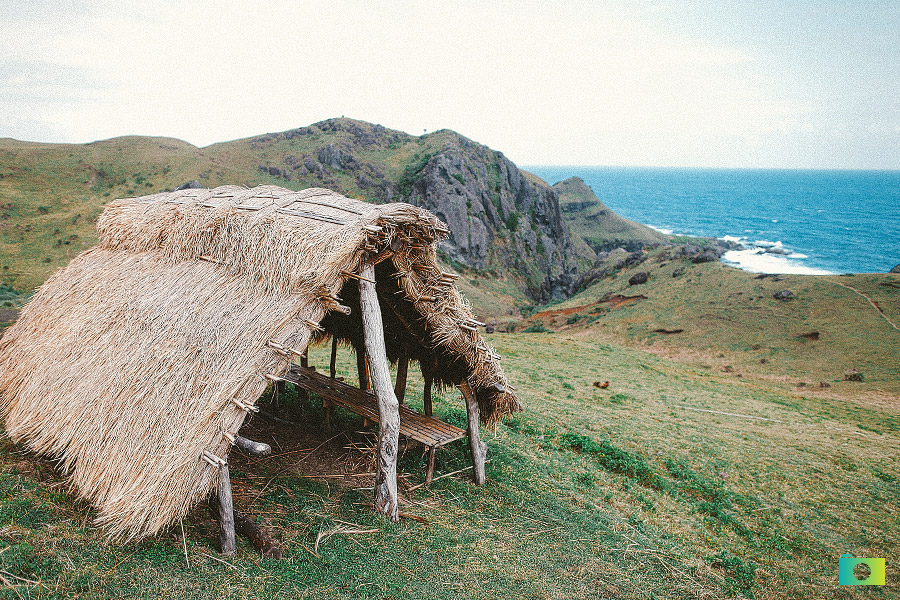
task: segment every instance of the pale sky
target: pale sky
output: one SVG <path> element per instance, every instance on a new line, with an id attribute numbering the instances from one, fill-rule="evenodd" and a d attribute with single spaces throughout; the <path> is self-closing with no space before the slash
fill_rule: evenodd
<path id="1" fill-rule="evenodd" d="M 344 115 L 416 134 L 446 127 L 503 152 L 518 164 L 900 169 L 900 1 L 758 0 L 503 2 L 377 2 L 331 1 L 207 2 L 144 0 L 139 2 L 0 0 L 0 137 L 49 142 L 84 142 L 131 134 L 178 137 L 198 146 L 270 132 L 281 131 Z"/>

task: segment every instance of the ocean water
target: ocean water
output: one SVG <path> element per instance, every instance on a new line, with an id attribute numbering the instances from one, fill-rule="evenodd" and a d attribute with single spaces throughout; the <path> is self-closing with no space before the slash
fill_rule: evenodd
<path id="1" fill-rule="evenodd" d="M 714 237 L 734 240 L 745 246 L 747 250 L 727 252 L 724 261 L 753 272 L 815 274 L 862 272 L 887 272 L 900 262 L 900 171 L 780 170 L 593 167 L 533 166 L 524 168 L 552 184 L 573 176 L 581 177 L 605 204 L 622 216 L 669 233 Z"/>

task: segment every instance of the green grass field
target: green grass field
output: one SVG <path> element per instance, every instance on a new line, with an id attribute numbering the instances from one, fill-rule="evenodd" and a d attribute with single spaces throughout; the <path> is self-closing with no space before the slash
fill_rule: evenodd
<path id="1" fill-rule="evenodd" d="M 294 398 L 284 414 L 300 424 L 292 428 L 256 418 L 245 428 L 257 439 L 273 444 L 274 457 L 254 459 L 231 455 L 236 507 L 259 517 L 286 548 L 283 561 L 263 559 L 241 539 L 236 558 L 219 557 L 217 526 L 208 509 L 200 506 L 183 522 L 151 541 L 111 544 L 91 523 L 95 513 L 73 495 L 52 462 L 31 456 L 0 435 L 0 598 L 644 598 L 890 598 L 898 596 L 897 551 L 900 541 L 900 275 L 760 278 L 715 262 L 695 264 L 657 247 L 643 263 L 615 270 L 563 303 L 530 307 L 515 277 L 461 270 L 460 286 L 482 317 L 500 321 L 490 337 L 526 409 L 485 435 L 489 445 L 488 484 L 478 489 L 463 470 L 423 488 L 423 448 L 408 446 L 400 459 L 402 511 L 413 516 L 393 525 L 371 513 L 372 435 L 355 416 L 338 413 L 333 435 L 323 433 L 320 406 Z M 84 145 L 44 145 L 0 139 L 0 331 L 10 323 L 35 286 L 96 239 L 95 220 L 109 199 L 155 192 L 198 178 L 205 185 L 274 183 L 300 189 L 314 181 L 273 177 L 257 166 L 321 147 L 324 136 L 319 134 L 287 138 L 264 136 L 200 149 L 166 138 L 121 138 Z M 376 145 L 354 155 L 398 179 L 453 137 L 445 131 Z M 888 558 L 888 587 L 853 589 L 837 586 L 837 559 L 844 553 Z M 437 476 L 469 466 L 468 448 L 462 440 L 437 453 Z M 463 402 L 449 391 L 435 401 L 437 415 L 459 426 L 466 422 Z M 328 183 L 356 197 L 366 197 L 349 174 L 329 169 Z M 422 382 L 414 377 L 408 397 L 414 406 L 420 402 Z M 353 358 L 343 352 L 340 370 L 352 381 Z M 631 286 L 627 280 L 641 270 L 650 274 L 649 283 Z M 327 349 L 314 349 L 313 364 L 327 364 Z M 789 301 L 772 297 L 782 289 L 795 293 Z M 522 323 L 517 308 L 532 315 Z"/>
<path id="2" fill-rule="evenodd" d="M 321 432 L 321 410 L 315 403 L 290 405 L 286 415 L 303 423 L 300 427 L 273 426 L 258 418 L 248 426 L 254 437 L 273 444 L 274 457 L 253 460 L 232 454 L 236 506 L 261 518 L 286 548 L 282 561 L 263 559 L 240 538 L 237 557 L 225 559 L 217 555 L 217 528 L 205 506 L 197 509 L 183 522 L 189 567 L 178 527 L 152 540 L 124 545 L 110 543 L 91 525 L 92 509 L 72 497 L 51 463 L 26 455 L 6 440 L 0 454 L 0 597 L 27 598 L 177 597 L 182 598 L 851 598 L 855 592 L 837 586 L 837 558 L 843 553 L 888 557 L 888 587 L 865 589 L 867 598 L 894 598 L 898 584 L 891 566 L 900 538 L 896 508 L 900 499 L 900 412 L 895 404 L 832 399 L 786 391 L 778 385 L 711 371 L 575 332 L 490 335 L 527 408 L 485 436 L 489 445 L 488 484 L 477 489 L 463 473 L 439 479 L 429 488 L 410 489 L 424 478 L 422 448 L 408 447 L 401 457 L 401 510 L 427 522 L 405 518 L 394 525 L 371 513 L 370 451 L 372 439 L 353 415 L 339 413 L 332 437 Z M 437 476 L 469 465 L 464 441 L 438 452 Z M 466 416 L 457 393 L 447 392 L 436 401 L 437 415 L 463 425 Z M 327 364 L 327 348 L 313 350 L 312 364 Z M 409 401 L 416 407 L 422 384 L 414 378 Z M 343 352 L 340 371 L 350 379 L 350 353 Z M 607 390 L 592 384 L 609 379 Z"/>
<path id="3" fill-rule="evenodd" d="M 544 328 L 624 343 L 717 372 L 771 381 L 789 390 L 832 397 L 878 398 L 887 403 L 896 405 L 900 391 L 900 274 L 861 274 L 846 276 L 810 276 L 790 275 L 763 278 L 716 262 L 694 264 L 687 260 L 666 258 L 664 248 L 651 251 L 645 262 L 618 270 L 580 293 L 533 316 L 527 325 L 541 324 Z M 629 279 L 641 270 L 651 276 L 647 284 L 629 285 Z M 861 372 L 864 382 L 844 381 L 845 374 L 854 369 Z M 777 300 L 773 295 L 788 289 L 796 295 L 791 300 Z M 636 298 L 617 306 L 607 300 L 616 295 Z"/>

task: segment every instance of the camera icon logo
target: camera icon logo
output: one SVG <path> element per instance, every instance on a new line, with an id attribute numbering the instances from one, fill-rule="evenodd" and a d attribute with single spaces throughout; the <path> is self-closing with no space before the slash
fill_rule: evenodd
<path id="1" fill-rule="evenodd" d="M 885 585 L 885 558 L 863 558 L 853 557 L 852 554 L 843 554 L 839 559 L 839 566 L 838 581 L 839 585 Z M 870 573 L 868 577 L 864 579 L 858 579 L 854 571 L 856 567 L 861 564 L 867 565 Z"/>

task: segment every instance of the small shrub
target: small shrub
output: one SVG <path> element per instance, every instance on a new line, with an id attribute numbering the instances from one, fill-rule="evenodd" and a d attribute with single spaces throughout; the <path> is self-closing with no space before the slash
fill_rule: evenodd
<path id="1" fill-rule="evenodd" d="M 888 473 L 883 472 L 876 468 L 873 468 L 872 471 L 874 476 L 883 481 L 890 483 L 895 483 L 899 480 L 896 477 Z"/>
<path id="2" fill-rule="evenodd" d="M 577 484 L 586 487 L 593 487 L 596 483 L 596 477 L 593 473 L 587 472 L 583 472 L 575 475 L 574 480 Z"/>
<path id="3" fill-rule="evenodd" d="M 756 586 L 755 577 L 756 566 L 751 562 L 746 563 L 740 558 L 730 554 L 723 550 L 717 554 L 705 558 L 706 562 L 715 568 L 723 569 L 724 573 L 727 590 L 728 595 L 735 595 L 738 591 L 753 599 L 753 588 Z"/>
<path id="4" fill-rule="evenodd" d="M 524 332 L 533 333 L 544 333 L 549 331 L 544 325 L 541 321 L 537 321 L 530 326 L 524 330 Z"/>
<path id="5" fill-rule="evenodd" d="M 601 466 L 612 472 L 624 474 L 644 484 L 656 487 L 663 483 L 643 457 L 617 447 L 605 440 L 598 442 L 586 436 L 571 432 L 567 432 L 561 436 L 561 447 L 572 449 L 593 456 Z"/>

